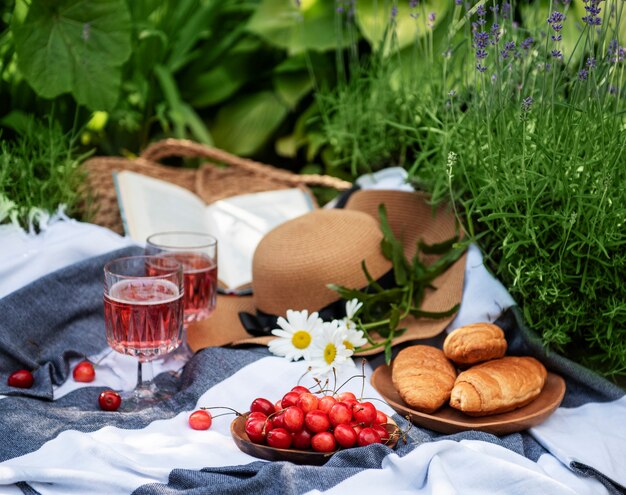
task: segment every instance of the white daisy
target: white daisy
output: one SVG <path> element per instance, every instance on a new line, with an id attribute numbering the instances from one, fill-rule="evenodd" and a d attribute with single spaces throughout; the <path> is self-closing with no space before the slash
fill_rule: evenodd
<path id="1" fill-rule="evenodd" d="M 315 335 L 320 332 L 323 322 L 319 317 L 317 311 L 309 315 L 307 310 L 299 311 L 287 310 L 287 319 L 279 317 L 277 322 L 281 329 L 274 329 L 271 333 L 278 337 L 269 343 L 269 350 L 274 354 L 295 361 L 301 358 L 306 360 L 310 359 L 310 351 Z"/>
<path id="2" fill-rule="evenodd" d="M 363 305 L 363 302 L 360 302 L 358 299 L 354 298 L 346 302 L 346 319 L 352 321 L 354 317 Z"/>
<path id="3" fill-rule="evenodd" d="M 346 316 L 342 321 L 346 329 L 344 343 L 346 347 L 354 351 L 355 348 L 365 345 L 368 341 L 364 336 L 363 331 L 357 329 L 357 325 L 354 321 L 354 317 L 363 305 L 363 303 L 358 301 L 359 300 L 355 298 L 346 302 Z"/>
<path id="4" fill-rule="evenodd" d="M 323 324 L 321 331 L 316 337 L 313 342 L 311 350 L 311 368 L 313 375 L 318 377 L 325 376 L 331 373 L 333 368 L 338 369 L 347 364 L 354 364 L 350 358 L 354 354 L 352 350 L 347 348 L 344 343 L 346 328 L 339 320 L 334 320 Z"/>

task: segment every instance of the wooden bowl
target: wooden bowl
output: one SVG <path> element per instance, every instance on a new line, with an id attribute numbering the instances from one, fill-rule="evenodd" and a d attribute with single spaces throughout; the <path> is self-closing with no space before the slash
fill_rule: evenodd
<path id="1" fill-rule="evenodd" d="M 493 415 L 477 417 L 469 416 L 447 405 L 443 406 L 434 413 L 428 414 L 413 409 L 403 401 L 392 382 L 391 367 L 386 365 L 381 365 L 372 373 L 371 382 L 374 388 L 382 395 L 386 402 L 400 414 L 404 416 L 408 415 L 414 424 L 425 427 L 438 432 L 449 434 L 469 430 L 476 430 L 499 435 L 508 434 L 521 431 L 541 423 L 561 404 L 565 391 L 565 382 L 563 378 L 556 374 L 548 372 L 546 382 L 539 396 L 527 405 L 510 412 Z"/>
<path id="2" fill-rule="evenodd" d="M 237 447 L 242 451 L 254 457 L 271 461 L 288 461 L 295 464 L 318 465 L 324 465 L 338 450 L 328 453 L 323 453 L 312 451 L 308 451 L 293 449 L 282 449 L 254 443 L 249 438 L 245 431 L 245 423 L 249 413 L 246 413 L 234 419 L 231 425 L 231 433 Z M 388 423 L 385 427 L 390 434 L 390 440 L 386 445 L 392 448 L 396 446 L 400 436 L 400 430 L 396 423 L 392 419 L 388 417 Z"/>

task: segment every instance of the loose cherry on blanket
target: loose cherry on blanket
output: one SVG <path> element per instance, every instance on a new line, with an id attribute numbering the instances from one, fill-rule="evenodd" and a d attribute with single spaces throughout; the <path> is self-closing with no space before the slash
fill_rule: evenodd
<path id="1" fill-rule="evenodd" d="M 116 392 L 112 390 L 107 390 L 102 392 L 99 396 L 98 401 L 101 409 L 107 411 L 116 411 L 120 407 L 122 400 L 121 396 Z"/>
<path id="2" fill-rule="evenodd" d="M 34 378 L 32 374 L 29 370 L 22 369 L 14 372 L 8 377 L 7 384 L 12 387 L 21 388 L 31 388 L 34 383 Z"/>
<path id="3" fill-rule="evenodd" d="M 73 371 L 73 379 L 77 382 L 93 382 L 95 378 L 95 372 L 93 364 L 87 360 L 83 360 L 76 365 Z"/>
<path id="4" fill-rule="evenodd" d="M 195 430 L 207 430 L 211 427 L 212 423 L 212 417 L 211 413 L 205 410 L 196 410 L 189 416 L 188 421 L 190 427 Z"/>

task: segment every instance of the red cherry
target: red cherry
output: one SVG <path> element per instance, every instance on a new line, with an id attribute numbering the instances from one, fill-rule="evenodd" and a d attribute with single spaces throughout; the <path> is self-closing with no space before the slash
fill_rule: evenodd
<path id="1" fill-rule="evenodd" d="M 351 448 L 356 444 L 357 440 L 357 434 L 351 426 L 347 424 L 340 424 L 335 427 L 334 432 L 334 436 L 337 442 L 341 447 L 346 448 Z"/>
<path id="2" fill-rule="evenodd" d="M 305 450 L 310 448 L 312 435 L 309 431 L 303 428 L 303 429 L 299 431 L 292 434 L 292 447 L 296 449 Z"/>
<path id="3" fill-rule="evenodd" d="M 305 414 L 299 407 L 295 406 L 290 406 L 285 410 L 284 415 L 284 424 L 286 429 L 290 432 L 296 432 L 302 430 L 304 423 Z"/>
<path id="4" fill-rule="evenodd" d="M 266 441 L 269 446 L 275 448 L 288 449 L 291 445 L 292 438 L 290 433 L 286 429 L 282 428 L 275 428 L 267 433 Z"/>
<path id="5" fill-rule="evenodd" d="M 313 410 L 306 413 L 305 418 L 305 424 L 308 429 L 312 432 L 316 433 L 323 432 L 329 429 L 330 425 L 330 421 L 328 415 L 324 412 L 320 410 Z"/>
<path id="6" fill-rule="evenodd" d="M 212 417 L 210 413 L 205 410 L 196 410 L 189 416 L 188 421 L 190 427 L 195 430 L 207 430 L 211 427 L 212 423 Z"/>
<path id="7" fill-rule="evenodd" d="M 31 388 L 34 382 L 33 374 L 27 370 L 23 369 L 14 372 L 8 377 L 7 384 L 12 387 L 21 388 Z"/>
<path id="8" fill-rule="evenodd" d="M 276 410 L 273 404 L 268 400 L 264 398 L 257 398 L 251 403 L 250 410 L 252 412 L 256 412 L 256 411 L 264 413 L 267 416 L 273 414 Z"/>
<path id="9" fill-rule="evenodd" d="M 315 434 L 311 440 L 311 446 L 314 451 L 321 452 L 333 452 L 336 448 L 336 442 L 335 438 L 332 433 L 327 431 L 323 431 Z"/>
<path id="10" fill-rule="evenodd" d="M 318 409 L 324 412 L 329 413 L 333 405 L 337 403 L 337 401 L 334 397 L 330 396 L 324 396 L 319 399 L 318 405 Z"/>
<path id="11" fill-rule="evenodd" d="M 386 414 L 379 410 L 377 410 L 375 424 L 385 425 L 388 421 L 388 418 Z"/>
<path id="12" fill-rule="evenodd" d="M 280 411 L 282 412 L 276 414 L 276 415 L 272 416 L 273 427 L 278 428 L 286 428 L 285 425 L 285 411 Z"/>
<path id="13" fill-rule="evenodd" d="M 359 446 L 364 446 L 375 443 L 381 443 L 381 438 L 378 432 L 371 428 L 363 428 L 359 434 L 357 440 Z"/>
<path id="14" fill-rule="evenodd" d="M 95 371 L 93 366 L 90 361 L 84 360 L 77 364 L 73 371 L 73 379 L 77 382 L 90 382 L 94 381 L 95 377 Z"/>
<path id="15" fill-rule="evenodd" d="M 362 431 L 363 427 L 361 424 L 355 421 L 351 421 L 350 425 L 354 430 L 357 435 Z"/>
<path id="16" fill-rule="evenodd" d="M 259 411 L 255 411 L 248 414 L 247 419 L 246 417 L 246 422 L 256 419 L 264 421 L 269 417 L 265 414 Z"/>
<path id="17" fill-rule="evenodd" d="M 386 443 L 389 440 L 390 436 L 389 432 L 387 430 L 384 426 L 375 424 L 370 427 L 379 434 L 382 443 Z"/>
<path id="18" fill-rule="evenodd" d="M 281 406 L 283 409 L 291 406 L 295 406 L 297 401 L 300 396 L 301 395 L 297 392 L 288 392 L 288 393 L 284 395 L 281 401 Z"/>
<path id="19" fill-rule="evenodd" d="M 252 420 L 246 422 L 245 427 L 245 431 L 249 438 L 252 443 L 259 444 L 263 444 L 265 441 L 267 432 L 266 427 L 265 421 L 261 420 Z"/>
<path id="20" fill-rule="evenodd" d="M 313 394 L 307 392 L 301 394 L 296 402 L 296 406 L 303 410 L 304 413 L 317 409 L 319 404 L 319 398 Z"/>
<path id="21" fill-rule="evenodd" d="M 299 385 L 292 388 L 291 391 L 294 392 L 298 393 L 299 395 L 305 393 L 309 393 L 310 391 L 306 387 L 300 386 Z"/>
<path id="22" fill-rule="evenodd" d="M 357 401 L 357 399 L 354 393 L 350 392 L 342 392 L 336 396 L 337 401 L 339 402 L 343 402 L 347 400 L 350 400 Z"/>
<path id="23" fill-rule="evenodd" d="M 351 410 L 348 406 L 343 403 L 338 403 L 333 406 L 328 414 L 330 422 L 334 426 L 341 424 L 349 424 L 353 418 L 353 414 Z"/>
<path id="24" fill-rule="evenodd" d="M 375 421 L 377 412 L 375 407 L 372 403 L 368 402 L 361 403 L 353 404 L 352 413 L 356 421 L 362 423 L 366 426 L 371 426 Z"/>
<path id="25" fill-rule="evenodd" d="M 116 411 L 120 407 L 122 400 L 120 395 L 116 392 L 112 390 L 106 390 L 100 394 L 98 399 L 99 405 L 102 410 L 109 411 Z"/>

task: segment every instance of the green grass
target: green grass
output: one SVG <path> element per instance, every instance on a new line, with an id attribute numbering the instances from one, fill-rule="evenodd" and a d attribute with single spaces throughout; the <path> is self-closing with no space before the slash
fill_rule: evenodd
<path id="1" fill-rule="evenodd" d="M 83 209 L 85 200 L 81 192 L 81 186 L 83 182 L 83 175 L 80 169 L 80 158 L 75 155 L 74 140 L 52 124 L 43 124 L 32 120 L 12 139 L 3 139 L 0 143 L 0 200 L 5 206 L 0 213 L 0 222 L 6 222 L 13 219 L 27 229 L 29 225 L 29 215 L 37 208 L 42 209 L 49 213 L 56 212 L 60 204 L 66 205 L 66 214 L 79 216 Z"/>

